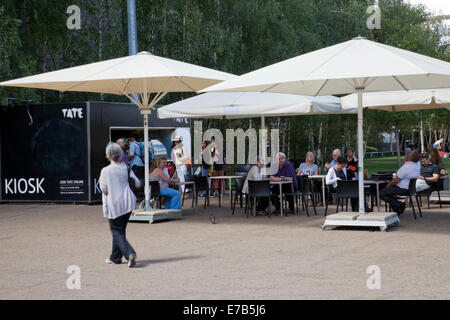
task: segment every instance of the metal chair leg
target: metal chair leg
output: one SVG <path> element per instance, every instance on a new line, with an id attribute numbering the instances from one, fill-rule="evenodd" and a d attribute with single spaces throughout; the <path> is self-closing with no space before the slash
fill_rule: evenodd
<path id="1" fill-rule="evenodd" d="M 414 216 L 415 219 L 417 219 L 417 217 L 415 211 L 414 205 L 413 202 L 411 194 L 409 197 L 410 203 Z"/>
<path id="2" fill-rule="evenodd" d="M 309 211 L 307 203 L 307 198 L 306 200 L 304 194 L 302 194 L 302 200 L 304 204 L 306 213 L 309 218 Z"/>
<path id="3" fill-rule="evenodd" d="M 418 206 L 419 214 L 422 219 L 423 216 L 422 215 L 421 208 L 419 204 L 418 196 L 416 194 L 416 202 Z"/>
<path id="4" fill-rule="evenodd" d="M 315 202 L 313 197 L 311 197 L 311 199 L 314 211 L 314 212 L 317 217 L 316 207 L 315 206 Z"/>

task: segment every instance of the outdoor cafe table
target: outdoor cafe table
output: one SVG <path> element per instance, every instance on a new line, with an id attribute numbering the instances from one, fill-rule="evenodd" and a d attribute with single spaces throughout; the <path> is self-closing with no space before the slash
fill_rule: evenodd
<path id="1" fill-rule="evenodd" d="M 367 185 L 376 185 L 377 203 L 378 212 L 380 212 L 380 192 L 379 188 L 380 184 L 386 183 L 390 181 L 387 180 L 364 180 L 364 184 Z"/>
<path id="2" fill-rule="evenodd" d="M 323 202 L 321 202 L 325 205 L 326 198 L 325 189 L 326 175 L 313 175 L 308 177 L 308 178 L 315 179 L 321 179 L 322 181 L 322 188 L 323 198 Z"/>
<path id="3" fill-rule="evenodd" d="M 280 215 L 283 216 L 283 198 L 282 185 L 285 184 L 291 184 L 292 189 L 292 193 L 294 191 L 293 188 L 293 181 L 291 180 L 287 181 L 286 180 L 282 181 L 270 181 L 270 184 L 273 185 L 279 185 L 279 189 L 280 191 L 279 195 L 280 199 Z"/>
<path id="4" fill-rule="evenodd" d="M 231 208 L 233 206 L 232 191 L 232 179 L 243 178 L 242 176 L 211 176 L 210 179 L 228 179 L 229 183 L 230 199 L 230 204 Z"/>

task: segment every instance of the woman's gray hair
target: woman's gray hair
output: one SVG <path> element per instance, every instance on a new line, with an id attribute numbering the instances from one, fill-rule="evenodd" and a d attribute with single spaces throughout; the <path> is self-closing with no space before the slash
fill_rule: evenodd
<path id="1" fill-rule="evenodd" d="M 122 154 L 122 150 L 120 146 L 116 143 L 110 142 L 106 147 L 106 155 L 107 159 L 117 162 L 121 158 Z"/>

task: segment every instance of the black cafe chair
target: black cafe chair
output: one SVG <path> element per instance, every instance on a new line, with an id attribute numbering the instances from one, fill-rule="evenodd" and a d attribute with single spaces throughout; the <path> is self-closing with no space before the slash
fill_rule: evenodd
<path id="1" fill-rule="evenodd" d="M 211 189 L 208 183 L 207 177 L 203 176 L 194 176 L 195 191 L 194 193 L 196 208 L 198 205 L 198 198 L 199 192 L 206 192 L 204 207 L 205 209 L 208 203 L 208 207 L 210 203 L 210 195 Z M 220 204 L 220 195 L 219 197 L 219 206 Z"/>
<path id="2" fill-rule="evenodd" d="M 337 180 L 336 197 L 337 201 L 336 206 L 336 213 L 338 213 L 339 209 L 339 208 L 340 203 L 343 211 L 344 198 L 345 199 L 359 199 L 359 188 L 358 181 L 356 180 Z M 347 203 L 347 207 L 348 209 L 348 205 Z"/>
<path id="3" fill-rule="evenodd" d="M 242 191 L 244 185 L 245 179 L 246 181 L 247 176 L 242 176 L 244 177 L 235 179 L 235 188 L 234 192 L 235 192 L 233 205 L 232 214 L 233 215 L 234 215 L 236 204 L 239 196 L 240 201 L 240 205 L 241 209 L 243 206 L 243 202 L 242 198 L 245 196 L 246 196 Z"/>
<path id="4" fill-rule="evenodd" d="M 256 198 L 268 198 L 269 210 L 269 219 L 272 213 L 271 200 L 271 194 L 270 181 L 266 180 L 248 180 L 248 191 L 246 208 L 245 212 L 248 219 L 249 211 L 249 206 L 250 204 L 250 209 L 253 212 L 254 199 L 256 203 Z"/>
<path id="5" fill-rule="evenodd" d="M 150 181 L 151 195 L 150 193 L 151 200 L 152 198 L 156 206 L 154 207 L 157 208 L 161 208 L 161 198 L 162 196 L 160 194 L 160 185 L 158 181 Z"/>
<path id="6" fill-rule="evenodd" d="M 417 219 L 415 211 L 413 197 L 415 197 L 417 203 L 420 216 L 421 218 L 422 216 L 421 208 L 420 206 L 418 198 L 418 194 L 416 191 L 416 183 L 417 179 L 410 179 L 409 183 L 408 192 L 409 193 L 408 196 L 409 198 L 411 208 L 412 206 L 413 215 L 414 213 L 414 218 Z"/>
<path id="7" fill-rule="evenodd" d="M 310 197 L 314 211 L 315 215 L 317 215 L 315 206 L 315 202 L 312 190 L 312 180 L 307 177 L 309 176 L 303 175 L 296 175 L 298 189 L 296 192 L 288 193 L 283 193 L 283 199 L 286 203 L 288 196 L 293 196 L 295 200 L 296 210 L 297 214 L 298 212 L 299 202 L 300 198 L 302 202 L 302 207 L 305 211 L 308 217 L 309 217 L 308 201 L 308 197 Z"/>
<path id="8" fill-rule="evenodd" d="M 438 181 L 430 183 L 430 188 L 428 188 L 418 193 L 421 205 L 422 205 L 421 195 L 425 194 L 427 198 L 428 209 L 430 209 L 430 199 L 431 195 L 433 192 L 437 192 L 440 206 L 440 208 L 442 208 L 442 204 L 440 192 L 444 190 L 444 183 L 445 177 L 439 177 Z"/>

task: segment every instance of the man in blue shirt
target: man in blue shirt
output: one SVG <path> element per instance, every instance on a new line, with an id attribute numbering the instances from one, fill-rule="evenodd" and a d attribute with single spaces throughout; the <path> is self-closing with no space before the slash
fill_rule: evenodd
<path id="1" fill-rule="evenodd" d="M 145 155 L 141 154 L 141 149 L 139 145 L 135 140 L 134 138 L 129 138 L 128 141 L 129 141 L 129 145 L 128 158 L 130 167 L 139 179 L 143 179 L 145 174 L 144 170 L 144 156 Z"/>
<path id="2" fill-rule="evenodd" d="M 380 198 L 385 201 L 389 203 L 393 211 L 394 211 L 399 215 L 403 213 L 405 209 L 405 203 L 401 202 L 396 199 L 396 196 L 406 196 L 410 193 L 408 192 L 410 179 L 417 179 L 420 174 L 420 167 L 418 166 L 418 162 L 420 159 L 420 154 L 417 150 L 409 153 L 405 156 L 405 163 L 397 172 L 397 176 L 392 180 L 388 184 L 380 193 Z"/>
<path id="3" fill-rule="evenodd" d="M 293 181 L 294 191 L 298 189 L 295 171 L 293 166 L 290 162 L 286 160 L 286 155 L 281 152 L 278 155 L 278 171 L 274 175 L 270 176 L 270 181 L 281 181 L 283 176 L 284 181 Z M 272 202 L 276 209 L 274 213 L 279 213 L 280 211 L 279 190 L 279 186 L 275 186 L 272 191 Z M 288 213 L 294 213 L 294 200 L 293 196 L 288 196 L 287 198 L 289 205 L 289 209 Z M 283 184 L 283 193 L 292 193 L 292 188 L 291 184 Z"/>
<path id="4" fill-rule="evenodd" d="M 329 164 L 327 161 L 324 165 L 324 168 L 326 172 L 332 167 L 334 167 L 337 163 L 337 158 L 342 157 L 342 153 L 340 149 L 334 149 L 332 153 L 332 160 Z"/>

